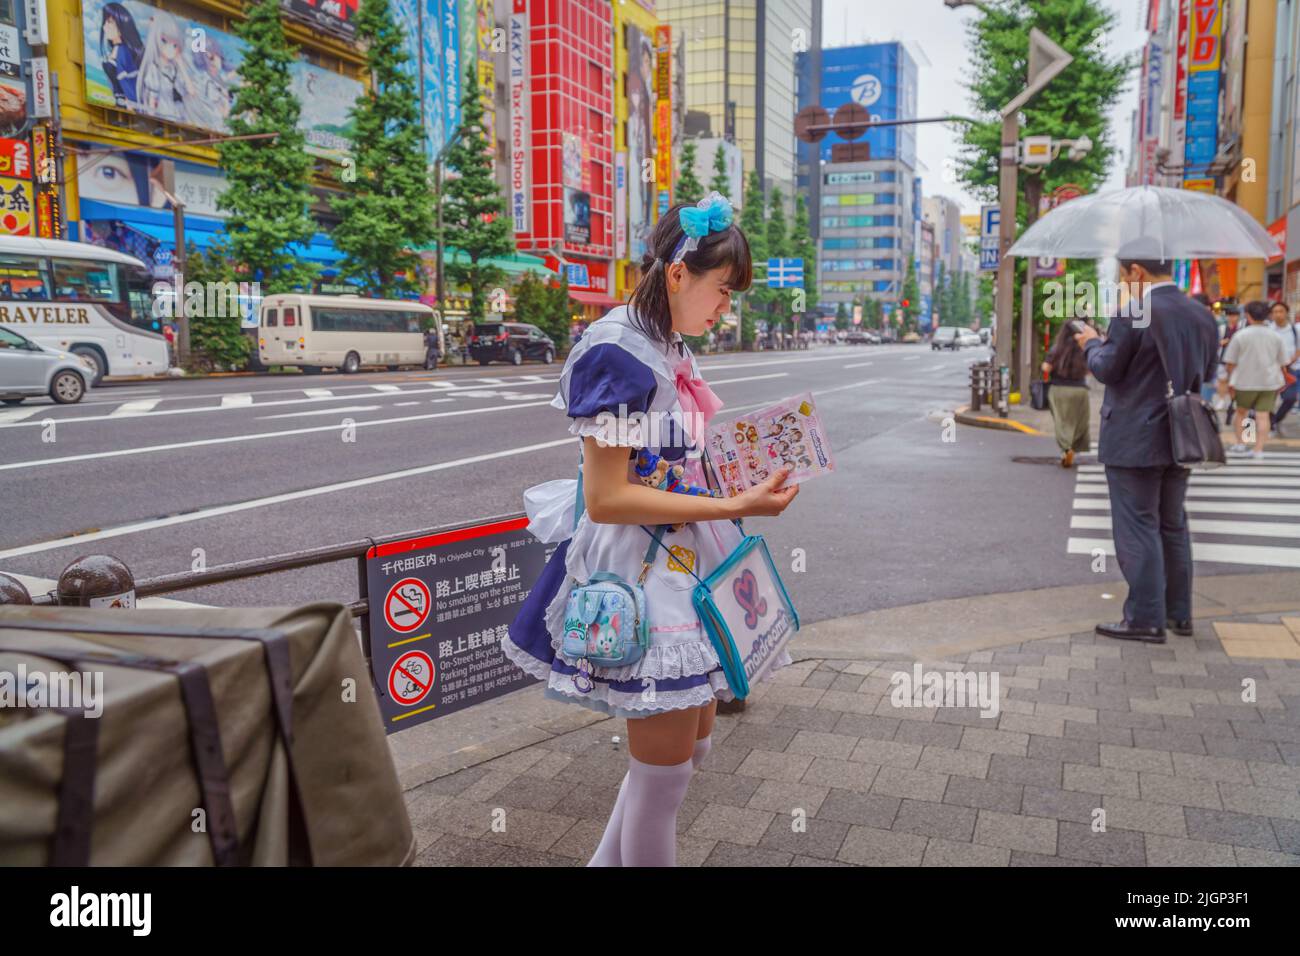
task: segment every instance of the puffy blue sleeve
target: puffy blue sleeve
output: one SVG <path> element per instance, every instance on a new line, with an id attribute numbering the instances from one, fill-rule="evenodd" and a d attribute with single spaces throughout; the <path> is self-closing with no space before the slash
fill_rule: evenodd
<path id="1" fill-rule="evenodd" d="M 618 345 L 605 343 L 593 346 L 574 364 L 569 381 L 567 413 L 571 418 L 593 418 L 604 411 L 618 415 L 623 408 L 629 413 L 647 411 L 658 387 L 653 371 Z"/>

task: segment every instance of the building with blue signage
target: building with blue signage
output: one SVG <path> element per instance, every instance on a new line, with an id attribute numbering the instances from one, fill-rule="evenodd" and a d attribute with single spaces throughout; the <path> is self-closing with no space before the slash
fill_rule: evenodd
<path id="1" fill-rule="evenodd" d="M 900 294 L 909 258 L 913 257 L 921 210 L 914 125 L 873 128 L 853 141 L 831 132 L 817 144 L 798 143 L 798 185 L 809 197 L 814 237 L 818 240 L 818 279 L 822 305 L 832 311 L 842 302 L 849 306 L 860 293 L 872 294 L 890 306 Z M 800 54 L 797 66 L 799 107 L 820 104 L 834 118 L 836 109 L 849 101 L 859 103 L 874 120 L 916 119 L 918 71 L 915 62 L 902 43 L 892 42 L 826 49 Z M 870 158 L 842 161 L 848 143 L 867 143 Z"/>

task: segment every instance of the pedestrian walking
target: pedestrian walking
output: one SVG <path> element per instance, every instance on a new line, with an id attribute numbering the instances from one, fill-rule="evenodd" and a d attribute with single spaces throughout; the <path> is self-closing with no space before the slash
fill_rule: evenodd
<path id="1" fill-rule="evenodd" d="M 1048 404 L 1053 416 L 1056 440 L 1062 453 L 1061 466 L 1066 469 L 1073 466 L 1076 453 L 1085 453 L 1091 450 L 1090 423 L 1090 401 L 1087 383 L 1088 366 L 1085 354 L 1075 340 L 1075 336 L 1084 324 L 1081 319 L 1063 324 L 1050 351 L 1042 364 L 1042 371 L 1049 375 Z"/>
<path id="2" fill-rule="evenodd" d="M 1136 320 L 1122 315 L 1111 320 L 1105 342 L 1088 326 L 1075 338 L 1086 354 L 1088 369 L 1106 388 L 1101 413 L 1099 459 L 1106 467 L 1115 554 L 1129 589 L 1122 622 L 1096 625 L 1097 634 L 1111 638 L 1165 643 L 1166 626 L 1182 636 L 1192 634 L 1191 605 L 1192 566 L 1190 537 L 1184 506 L 1190 470 L 1174 464 L 1167 399 L 1170 386 L 1176 396 L 1199 389 L 1204 380 L 1214 374 L 1218 355 L 1218 334 L 1209 311 L 1183 294 L 1171 280 L 1172 261 L 1120 258 L 1121 280 L 1140 305 Z"/>
<path id="3" fill-rule="evenodd" d="M 703 380 L 681 336 L 705 334 L 731 309 L 731 295 L 751 286 L 752 268 L 748 241 L 732 220 L 731 205 L 716 193 L 697 206 L 676 206 L 663 215 L 649 237 L 642 276 L 629 302 L 592 323 L 566 360 L 554 406 L 565 409 L 583 451 L 577 495 L 561 481 L 530 488 L 525 498 L 535 534 L 558 546 L 518 613 L 502 646 L 508 659 L 546 684 L 545 696 L 627 719 L 629 767 L 591 866 L 674 866 L 677 813 L 693 773 L 708 753 L 717 702 L 734 699 L 692 600 L 696 574 L 702 579 L 717 569 L 744 537 L 730 518 L 781 514 L 797 494 L 797 487 L 782 487 L 785 471 L 733 498 L 694 493 L 707 483 L 697 457 L 704 437 L 696 432 L 722 405 Z M 651 646 L 632 665 L 616 668 L 593 666 L 584 658 L 575 663 L 559 650 L 569 627 L 565 612 L 571 592 L 600 572 L 643 583 Z M 665 491 L 655 480 L 673 462 L 685 465 L 686 495 Z M 646 448 L 640 419 L 627 420 L 631 411 L 661 422 L 659 447 Z M 541 516 L 559 511 L 563 517 L 544 529 Z M 658 525 L 663 547 L 653 544 L 646 531 Z M 775 667 L 791 663 L 783 651 Z M 563 514 L 565 496 L 574 508 Z"/>
<path id="4" fill-rule="evenodd" d="M 439 330 L 436 324 L 425 331 L 426 354 L 424 368 L 428 370 L 436 369 L 441 356 L 441 346 L 439 340 Z"/>
<path id="5" fill-rule="evenodd" d="M 1273 303 L 1270 309 L 1270 316 L 1274 323 L 1274 328 L 1283 346 L 1284 353 L 1290 356 L 1288 367 L 1284 372 L 1285 385 L 1280 395 L 1280 403 L 1272 423 L 1273 429 L 1279 437 L 1283 437 L 1283 422 L 1300 398 L 1300 323 L 1293 322 L 1286 304 L 1280 301 Z"/>
<path id="6" fill-rule="evenodd" d="M 1262 301 L 1252 301 L 1245 305 L 1247 324 L 1232 336 L 1224 353 L 1224 363 L 1227 369 L 1236 407 L 1233 424 L 1236 443 L 1228 449 L 1229 453 L 1240 455 L 1250 453 L 1260 458 L 1270 430 L 1270 419 L 1279 391 L 1286 385 L 1284 374 L 1293 356 L 1286 352 L 1269 319 L 1270 305 Z M 1246 415 L 1252 411 L 1255 419 L 1253 449 L 1244 442 Z"/>

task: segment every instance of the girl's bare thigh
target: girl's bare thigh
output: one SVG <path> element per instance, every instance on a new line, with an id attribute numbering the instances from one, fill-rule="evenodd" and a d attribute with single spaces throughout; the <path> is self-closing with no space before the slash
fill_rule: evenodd
<path id="1" fill-rule="evenodd" d="M 711 735 L 716 709 L 716 700 L 702 707 L 676 710 L 641 718 L 627 719 L 629 750 L 632 756 L 643 763 L 659 765 L 677 765 L 692 759 L 696 740 Z"/>

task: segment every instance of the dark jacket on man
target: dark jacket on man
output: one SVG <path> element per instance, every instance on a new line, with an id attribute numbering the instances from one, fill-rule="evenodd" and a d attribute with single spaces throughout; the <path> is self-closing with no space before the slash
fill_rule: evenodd
<path id="1" fill-rule="evenodd" d="M 1151 290 L 1147 316 L 1141 319 L 1117 318 L 1110 322 L 1107 341 L 1093 340 L 1087 343 L 1086 352 L 1089 370 L 1106 387 L 1101 413 L 1099 459 L 1102 464 L 1124 467 L 1149 467 L 1173 464 L 1167 409 L 1167 381 L 1172 381 L 1175 394 L 1198 391 L 1202 383 L 1213 381 L 1217 371 L 1219 344 L 1218 331 L 1210 311 L 1171 284 Z M 1158 330 L 1164 344 L 1169 374 L 1167 379 L 1153 335 Z M 1142 329 L 1134 326 L 1149 319 L 1151 323 Z"/>

